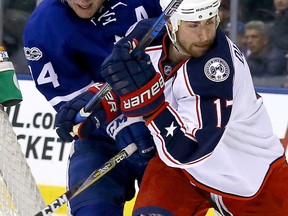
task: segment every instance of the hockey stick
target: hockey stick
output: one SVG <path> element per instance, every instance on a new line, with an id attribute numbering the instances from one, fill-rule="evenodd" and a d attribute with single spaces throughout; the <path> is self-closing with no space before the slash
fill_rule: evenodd
<path id="1" fill-rule="evenodd" d="M 172 0 L 160 16 L 155 22 L 148 32 L 145 34 L 136 47 L 132 52 L 132 55 L 134 55 L 141 50 L 145 49 L 154 39 L 159 33 L 162 29 L 168 20 L 174 13 L 182 2 L 184 0 Z M 102 101 L 102 100 L 107 94 L 111 89 L 110 85 L 106 82 L 99 91 L 86 105 L 86 106 L 82 108 L 76 117 L 76 121 L 78 124 L 73 127 L 73 131 L 69 133 L 73 136 L 77 135 L 77 131 L 82 122 L 89 116 L 96 106 L 96 105 Z"/>
<path id="2" fill-rule="evenodd" d="M 99 168 L 92 173 L 84 182 L 85 183 L 78 184 L 77 186 L 66 192 L 60 196 L 51 203 L 46 206 L 40 211 L 34 216 L 48 216 L 63 205 L 86 189 L 105 175 L 114 168 L 118 164 L 122 161 L 127 158 L 134 153 L 137 149 L 136 145 L 135 143 L 131 143 Z"/>

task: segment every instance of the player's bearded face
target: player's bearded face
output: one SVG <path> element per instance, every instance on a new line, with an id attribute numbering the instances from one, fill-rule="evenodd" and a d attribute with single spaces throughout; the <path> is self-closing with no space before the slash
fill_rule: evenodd
<path id="1" fill-rule="evenodd" d="M 99 9 L 102 5 L 105 0 L 67 0 L 67 1 L 69 5 L 80 18 L 88 19 L 92 17 Z"/>
<path id="2" fill-rule="evenodd" d="M 181 21 L 178 31 L 176 32 L 177 36 L 177 42 L 181 47 L 182 49 L 188 53 L 193 57 L 199 57 L 203 55 L 209 50 L 212 45 L 215 38 L 217 26 L 217 21 L 216 17 L 214 17 L 209 19 L 201 21 L 194 22 L 190 21 Z"/>

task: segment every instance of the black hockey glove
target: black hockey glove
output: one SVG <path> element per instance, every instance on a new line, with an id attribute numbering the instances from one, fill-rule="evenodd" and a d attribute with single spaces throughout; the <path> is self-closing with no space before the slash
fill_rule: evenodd
<path id="1" fill-rule="evenodd" d="M 121 110 L 124 115 L 132 117 L 139 116 L 144 116 L 152 113 L 160 107 L 164 102 L 164 79 L 160 74 L 155 71 L 149 56 L 144 52 L 137 53 L 137 56 L 132 56 L 131 53 L 132 47 L 130 42 L 125 41 L 125 37 L 117 43 L 113 49 L 112 53 L 105 60 L 101 68 L 101 73 L 103 77 L 110 85 L 115 93 L 120 96 L 120 102 Z"/>
<path id="2" fill-rule="evenodd" d="M 94 131 L 94 130 L 99 128 L 101 124 L 105 122 L 109 122 L 117 116 L 119 112 L 118 107 L 118 101 L 116 96 L 111 90 L 102 101 L 92 112 L 89 117 L 85 119 L 77 130 L 77 136 L 73 137 L 71 133 L 73 130 L 73 126 L 77 125 L 76 118 L 77 115 L 80 111 L 102 87 L 103 83 L 96 83 L 86 91 L 65 104 L 61 106 L 59 111 L 56 115 L 56 131 L 61 140 L 65 142 L 70 142 L 74 139 L 80 138 L 83 139 L 87 139 Z"/>
<path id="3" fill-rule="evenodd" d="M 135 143 L 138 151 L 136 152 L 128 158 L 129 161 L 143 167 L 144 168 L 148 163 L 150 159 L 154 156 L 156 151 L 156 147 L 153 140 L 149 130 L 145 125 L 142 117 L 132 118 L 128 118 L 123 115 L 120 115 L 113 121 L 107 126 L 106 130 L 108 135 L 113 138 L 116 142 L 120 149 L 122 149 L 132 143 Z"/>

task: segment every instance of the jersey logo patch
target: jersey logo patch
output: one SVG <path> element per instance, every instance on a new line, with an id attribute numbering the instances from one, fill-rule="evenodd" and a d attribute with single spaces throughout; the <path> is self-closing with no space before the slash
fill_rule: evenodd
<path id="1" fill-rule="evenodd" d="M 33 61 L 37 61 L 38 60 L 42 57 L 42 53 L 39 48 L 35 47 L 30 48 L 26 47 L 24 47 L 24 52 L 27 60 Z"/>
<path id="2" fill-rule="evenodd" d="M 205 64 L 204 69 L 205 74 L 207 78 L 214 82 L 222 82 L 226 80 L 229 76 L 230 74 L 230 70 L 229 66 L 226 61 L 221 58 L 212 58 Z"/>
<path id="3" fill-rule="evenodd" d="M 165 65 L 164 68 L 164 73 L 166 76 L 170 76 L 168 75 L 170 74 L 172 70 L 172 66 L 168 65 Z"/>

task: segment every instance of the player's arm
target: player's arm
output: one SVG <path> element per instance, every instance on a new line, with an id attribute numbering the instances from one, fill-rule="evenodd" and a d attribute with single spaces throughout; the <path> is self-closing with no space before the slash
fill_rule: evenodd
<path id="1" fill-rule="evenodd" d="M 64 44 L 59 44 L 59 50 L 65 50 L 65 56 L 52 47 L 48 47 L 50 43 L 58 43 L 58 41 L 54 41 L 46 44 L 42 41 L 28 39 L 30 35 L 28 35 L 26 41 L 24 38 L 24 51 L 31 74 L 36 87 L 56 111 L 58 111 L 61 105 L 66 102 L 72 99 L 78 95 L 82 93 L 93 83 L 89 74 L 85 71 L 77 66 L 77 63 L 70 59 L 70 56 L 73 56 L 74 51 Z M 82 74 L 81 79 L 79 78 L 79 74 Z"/>
<path id="2" fill-rule="evenodd" d="M 102 68 L 102 75 L 111 86 L 114 91 L 120 96 L 120 108 L 123 114 L 130 117 L 141 116 L 153 118 L 157 116 L 165 121 L 170 120 L 170 115 L 169 119 L 165 119 L 164 111 L 168 105 L 165 101 L 164 92 L 164 80 L 160 73 L 156 72 L 153 66 L 150 58 L 146 53 L 142 52 L 136 57 L 130 55 L 132 47 L 130 42 L 128 43 L 123 40 L 118 42 L 114 48 L 111 55 L 104 61 Z M 182 148 L 180 155 L 177 149 L 175 152 L 171 140 L 165 138 L 165 147 L 173 156 L 182 161 L 187 160 L 187 155 L 188 155 L 197 148 L 198 145 L 195 141 L 195 147 L 191 148 L 191 140 L 186 138 L 178 126 L 178 133 L 179 137 L 177 139 L 181 140 L 184 147 L 187 142 L 187 148 Z M 163 131 L 160 137 L 165 137 Z"/>

